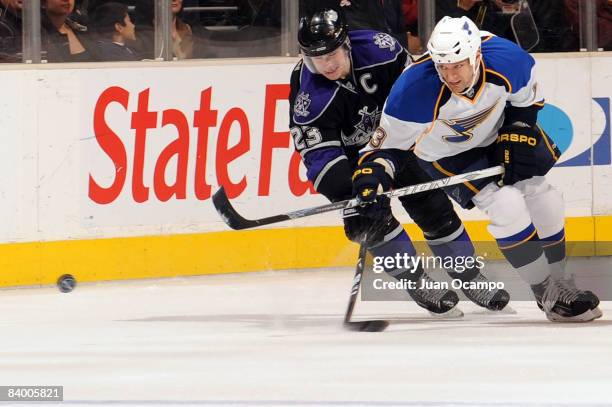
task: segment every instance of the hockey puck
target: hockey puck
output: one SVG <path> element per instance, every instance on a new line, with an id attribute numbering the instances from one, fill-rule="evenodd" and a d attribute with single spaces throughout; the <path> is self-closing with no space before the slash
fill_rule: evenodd
<path id="1" fill-rule="evenodd" d="M 64 293 L 67 293 L 72 291 L 76 286 L 76 281 L 75 277 L 70 274 L 67 274 L 60 276 L 57 281 L 57 285 L 60 291 Z"/>

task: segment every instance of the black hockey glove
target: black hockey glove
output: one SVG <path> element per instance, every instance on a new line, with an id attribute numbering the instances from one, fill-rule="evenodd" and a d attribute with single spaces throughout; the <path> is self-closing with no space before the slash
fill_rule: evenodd
<path id="1" fill-rule="evenodd" d="M 392 217 L 390 202 L 390 198 L 385 195 L 378 195 L 383 191 L 389 190 L 391 186 L 391 179 L 381 164 L 377 163 L 366 163 L 359 167 L 353 175 L 353 196 L 361 203 L 357 207 L 345 209 L 343 215 L 345 233 L 349 240 L 359 243 L 364 243 L 370 246 L 383 240 L 385 234 L 390 232 L 389 228 L 391 223 L 398 222 Z"/>
<path id="2" fill-rule="evenodd" d="M 496 153 L 497 161 L 504 166 L 504 173 L 500 181 L 500 185 L 512 185 L 520 181 L 536 176 L 545 175 L 554 165 L 561 153 L 553 142 L 549 140 L 544 140 L 545 136 L 537 129 L 525 124 L 512 124 L 500 128 L 498 133 Z M 546 148 L 541 144 L 549 141 L 550 149 Z"/>

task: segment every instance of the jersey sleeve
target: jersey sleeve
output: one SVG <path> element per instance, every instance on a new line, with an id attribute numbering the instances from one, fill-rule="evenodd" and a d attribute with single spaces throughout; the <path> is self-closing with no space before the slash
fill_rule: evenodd
<path id="1" fill-rule="evenodd" d="M 521 84 L 522 86 L 513 93 L 509 94 L 508 100 L 512 106 L 520 108 L 521 107 L 527 107 L 533 105 L 544 105 L 544 98 L 542 94 L 541 88 L 538 84 L 536 76 L 536 68 L 535 63 L 531 68 L 525 82 Z"/>
<path id="2" fill-rule="evenodd" d="M 534 58 L 516 44 L 505 39 L 494 36 L 482 43 L 483 54 L 487 68 L 492 70 L 506 80 L 508 91 L 508 101 L 512 106 L 520 108 L 544 103 L 542 92 L 537 82 L 536 71 L 536 66 Z"/>
<path id="3" fill-rule="evenodd" d="M 392 151 L 406 151 L 410 149 L 417 143 L 420 136 L 426 132 L 435 118 L 441 85 L 436 73 L 432 75 L 433 64 L 428 64 L 426 60 L 421 63 L 417 62 L 405 70 L 392 88 L 384 106 L 379 127 L 374 134 L 369 142 L 361 152 L 363 156 L 370 155 L 370 161 L 374 157 L 383 157 L 392 162 L 394 168 L 399 168 L 400 163 L 392 158 L 398 155 Z"/>
<path id="4" fill-rule="evenodd" d="M 376 69 L 378 77 L 378 83 L 384 90 L 387 96 L 392 86 L 407 66 L 411 60 L 408 53 L 404 47 L 390 34 L 367 30 L 358 30 L 352 31 L 349 35 L 353 47 L 351 51 L 355 73 L 359 74 L 364 71 Z"/>
<path id="5" fill-rule="evenodd" d="M 350 196 L 351 190 L 351 173 L 347 157 L 344 150 L 341 139 L 341 113 L 334 101 L 336 94 L 327 88 L 319 89 L 321 93 L 315 93 L 317 89 L 308 88 L 303 86 L 301 77 L 303 68 L 301 61 L 293 71 L 291 79 L 290 106 L 290 131 L 295 149 L 299 153 L 306 168 L 307 177 L 313 184 L 316 191 L 322 194 L 332 201 L 341 200 Z"/>

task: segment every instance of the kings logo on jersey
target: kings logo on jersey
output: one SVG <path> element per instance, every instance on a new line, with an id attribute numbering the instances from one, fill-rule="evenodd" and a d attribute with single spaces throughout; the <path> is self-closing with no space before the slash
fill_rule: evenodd
<path id="1" fill-rule="evenodd" d="M 297 116 L 306 117 L 311 113 L 308 111 L 311 101 L 309 94 L 304 92 L 301 92 L 297 95 L 294 106 L 294 111 Z"/>
<path id="2" fill-rule="evenodd" d="M 384 49 L 388 48 L 391 51 L 395 51 L 396 47 L 396 41 L 391 35 L 383 33 L 378 33 L 373 36 L 374 43 L 375 43 L 379 48 Z"/>
<path id="3" fill-rule="evenodd" d="M 365 106 L 358 111 L 358 113 L 361 117 L 361 121 L 354 126 L 355 130 L 351 135 L 342 134 L 344 144 L 348 146 L 353 145 L 361 145 L 367 143 L 370 139 L 371 134 L 373 133 L 379 123 L 382 112 L 376 107 L 374 111 L 370 112 L 368 110 L 368 106 Z"/>

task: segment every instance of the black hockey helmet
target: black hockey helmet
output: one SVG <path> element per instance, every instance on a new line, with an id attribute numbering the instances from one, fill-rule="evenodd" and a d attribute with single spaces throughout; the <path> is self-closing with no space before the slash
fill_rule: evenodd
<path id="1" fill-rule="evenodd" d="M 333 51 L 345 43 L 348 35 L 348 27 L 342 12 L 331 9 L 326 9 L 315 13 L 309 17 L 305 17 L 301 19 L 298 34 L 298 40 L 303 54 L 311 57 L 323 55 Z"/>

